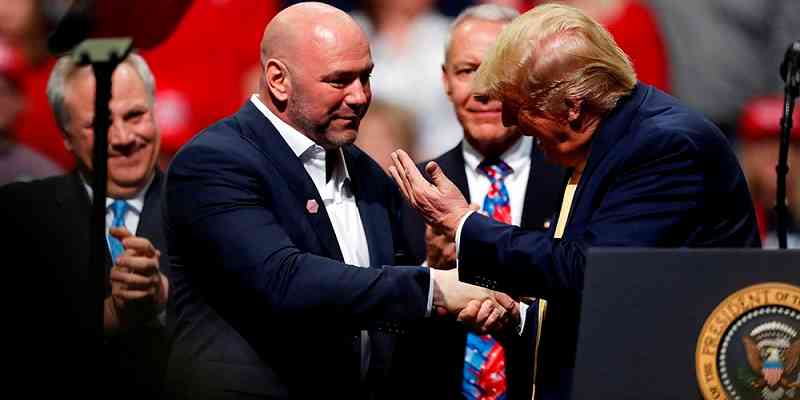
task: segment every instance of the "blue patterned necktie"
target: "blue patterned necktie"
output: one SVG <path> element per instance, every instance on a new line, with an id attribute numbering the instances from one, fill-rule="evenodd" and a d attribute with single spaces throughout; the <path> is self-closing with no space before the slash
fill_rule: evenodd
<path id="1" fill-rule="evenodd" d="M 506 398 L 505 358 L 503 346 L 490 335 L 479 335 L 469 332 L 467 338 L 462 384 L 462 394 L 469 400 L 500 400 Z M 487 177 L 491 183 L 483 204 L 483 211 L 496 220 L 507 224 L 511 224 L 510 201 L 508 192 L 504 179 L 514 170 L 500 159 L 490 162 L 485 160 L 478 167 Z"/>
<path id="2" fill-rule="evenodd" d="M 115 199 L 110 206 L 112 211 L 113 219 L 111 227 L 124 227 L 125 215 L 129 207 L 129 206 L 126 200 Z M 115 263 L 118 256 L 122 254 L 124 250 L 122 243 L 112 235 L 108 234 L 107 236 L 111 255 L 112 263 Z"/>

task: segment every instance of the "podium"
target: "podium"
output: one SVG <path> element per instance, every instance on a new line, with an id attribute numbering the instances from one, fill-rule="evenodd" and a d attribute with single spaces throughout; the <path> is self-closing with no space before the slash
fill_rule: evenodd
<path id="1" fill-rule="evenodd" d="M 581 311 L 572 399 L 800 399 L 800 298 L 800 251 L 743 250 L 637 249 L 591 249 L 588 255 Z"/>

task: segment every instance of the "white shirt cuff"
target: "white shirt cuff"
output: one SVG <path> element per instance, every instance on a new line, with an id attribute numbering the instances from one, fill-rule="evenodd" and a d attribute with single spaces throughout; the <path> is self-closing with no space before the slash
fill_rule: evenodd
<path id="1" fill-rule="evenodd" d="M 523 302 L 519 302 L 520 322 L 520 323 L 517 329 L 517 334 L 521 336 L 523 336 L 522 335 L 524 331 L 526 315 L 528 310 L 529 305 Z"/>
<path id="2" fill-rule="evenodd" d="M 427 300 L 426 312 L 425 316 L 426 318 L 431 316 L 432 308 L 432 304 L 434 289 L 434 279 L 433 275 L 435 270 L 430 268 L 429 269 L 429 290 Z"/>
<path id="3" fill-rule="evenodd" d="M 459 222 L 456 232 L 455 238 L 456 256 L 456 267 L 458 267 L 459 252 L 460 246 L 460 241 L 462 229 L 467 219 L 471 214 L 476 212 L 471 210 L 467 212 L 464 216 L 462 216 Z"/>

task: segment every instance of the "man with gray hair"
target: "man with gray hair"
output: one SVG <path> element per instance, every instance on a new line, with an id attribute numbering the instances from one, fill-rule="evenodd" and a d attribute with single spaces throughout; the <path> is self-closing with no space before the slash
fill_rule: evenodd
<path id="1" fill-rule="evenodd" d="M 447 35 L 442 76 L 444 87 L 463 131 L 463 140 L 456 146 L 435 159 L 465 197 L 495 218 L 528 229 L 545 230 L 560 201 L 560 187 L 563 177 L 563 169 L 545 161 L 542 153 L 534 144 L 532 138 L 523 136 L 518 130 L 502 126 L 500 101 L 473 95 L 472 81 L 488 50 L 504 27 L 520 14 L 514 9 L 500 5 L 488 4 L 467 8 L 454 20 Z M 532 301 L 530 307 L 523 303 L 521 307 L 527 310 L 523 325 L 498 334 L 481 336 L 452 321 L 429 321 L 429 327 L 403 341 L 403 349 L 398 356 L 402 369 L 427 382 L 424 386 L 432 388 L 430 398 L 459 398 L 476 399 L 505 395 L 509 398 L 531 398 L 535 350 L 534 339 L 544 302 Z M 426 261 L 430 268 L 455 267 L 455 250 L 453 241 L 431 229 L 416 211 L 406 205 L 403 209 L 403 227 L 410 244 L 412 254 L 418 262 Z"/>
<path id="2" fill-rule="evenodd" d="M 47 95 L 66 147 L 75 157 L 77 169 L 69 174 L 26 183 L 11 184 L 0 189 L 0 225 L 13 229 L 12 249 L 26 255 L 38 286 L 37 295 L 27 304 L 37 311 L 21 313 L 27 329 L 23 342 L 34 342 L 22 362 L 35 364 L 38 376 L 47 377 L 49 385 L 43 390 L 58 390 L 59 394 L 97 390 L 104 393 L 115 393 L 114 398 L 156 398 L 160 396 L 167 352 L 167 333 L 161 317 L 169 291 L 169 283 L 159 266 L 166 266 L 164 237 L 161 227 L 161 196 L 162 176 L 156 167 L 160 138 L 153 115 L 154 79 L 144 59 L 132 53 L 113 72 L 108 139 L 107 211 L 106 218 L 108 252 L 104 265 L 90 266 L 90 230 L 93 163 L 95 78 L 90 66 L 77 64 L 71 56 L 61 57 L 55 65 L 47 85 Z M 92 279 L 100 267 L 110 269 L 103 302 L 103 329 L 105 337 L 101 365 L 87 365 L 90 371 L 103 371 L 99 376 L 88 376 L 84 365 L 94 358 L 86 355 L 94 347 L 92 331 L 99 323 L 100 299 L 92 296 Z M 45 309 L 46 317 L 33 317 Z M 52 327 L 57 327 L 59 335 L 51 335 Z"/>

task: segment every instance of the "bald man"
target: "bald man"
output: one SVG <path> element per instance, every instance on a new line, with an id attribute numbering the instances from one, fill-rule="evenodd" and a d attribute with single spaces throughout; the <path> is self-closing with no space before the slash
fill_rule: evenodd
<path id="1" fill-rule="evenodd" d="M 430 272 L 423 267 L 387 267 L 402 248 L 394 211 L 400 195 L 377 163 L 352 145 L 371 98 L 369 79 L 373 66 L 366 36 L 347 14 L 321 3 L 300 3 L 279 13 L 266 27 L 261 48 L 262 75 L 259 89 L 238 113 L 206 129 L 177 154 L 167 175 L 165 219 L 173 271 L 176 336 L 169 363 L 168 384 L 178 398 L 234 398 L 254 395 L 272 398 L 384 398 L 391 385 L 390 373 L 395 337 L 416 323 L 444 311 L 473 318 L 485 328 L 516 312 L 513 301 L 484 289 L 460 283 L 455 270 Z"/>

